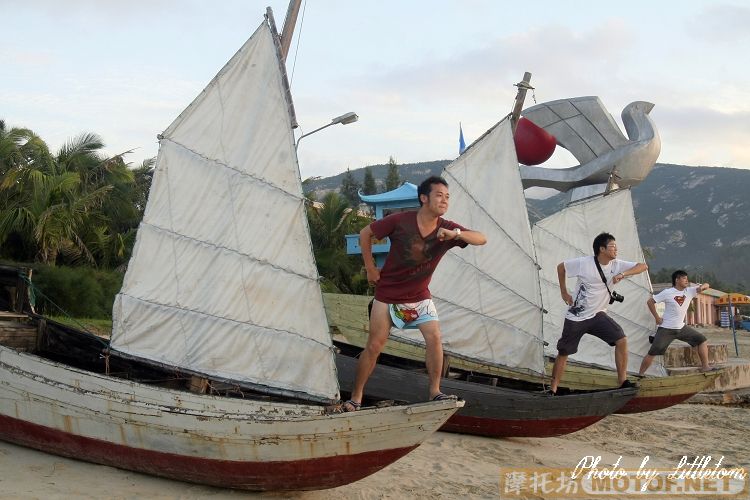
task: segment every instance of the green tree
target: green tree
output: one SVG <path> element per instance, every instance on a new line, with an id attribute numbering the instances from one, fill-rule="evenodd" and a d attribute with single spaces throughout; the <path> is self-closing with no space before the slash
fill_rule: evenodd
<path id="1" fill-rule="evenodd" d="M 303 192 L 308 199 L 314 199 L 315 193 L 314 182 L 322 178 L 319 176 L 314 176 L 306 178 L 302 182 L 302 186 Z"/>
<path id="2" fill-rule="evenodd" d="M 341 183 L 339 190 L 341 194 L 352 207 L 356 207 L 360 204 L 359 191 L 361 187 L 360 183 L 355 178 L 348 167 Z"/>
<path id="3" fill-rule="evenodd" d="M 89 211 L 93 207 L 99 205 L 109 189 L 103 188 L 87 193 L 80 193 L 80 180 L 74 172 L 48 173 L 33 170 L 29 172 L 18 172 L 19 176 L 6 176 L 3 188 L 15 178 L 18 182 L 16 195 L 12 197 L 0 213 L 0 241 L 5 241 L 11 233 L 17 233 L 27 240 L 32 239 L 37 249 L 36 260 L 54 266 L 60 253 L 75 258 L 82 256 L 93 262 L 93 257 L 84 242 L 81 231 L 85 230 L 84 222 Z"/>
<path id="4" fill-rule="evenodd" d="M 35 133 L 28 129 L 15 127 L 8 129 L 4 121 L 0 119 L 0 176 L 4 176 L 13 169 L 32 162 L 49 162 L 49 152 L 46 144 Z"/>
<path id="5" fill-rule="evenodd" d="M 140 167 L 131 170 L 123 159 L 125 153 L 107 159 L 99 153 L 105 144 L 97 134 L 83 134 L 69 141 L 53 155 L 43 140 L 30 130 L 15 128 L 8 130 L 4 122 L 0 122 L 0 240 L 5 255 L 18 260 L 30 261 L 34 260 L 53 265 L 60 263 L 76 264 L 83 263 L 111 268 L 126 262 L 133 243 L 136 228 L 142 218 L 153 169 L 154 159 L 146 160 Z"/>
<path id="6" fill-rule="evenodd" d="M 367 288 L 366 279 L 361 272 L 362 266 L 361 257 L 347 255 L 345 245 L 345 235 L 358 233 L 366 225 L 370 223 L 369 218 L 359 216 L 356 211 L 350 208 L 344 197 L 334 192 L 328 192 L 321 201 L 321 205 L 315 207 L 312 203 L 308 204 L 308 219 L 316 262 L 319 273 L 323 279 L 323 288 L 327 291 L 343 293 L 363 293 Z"/>
<path id="7" fill-rule="evenodd" d="M 377 194 L 377 189 L 376 182 L 371 171 L 370 167 L 365 167 L 365 170 L 362 190 L 363 194 L 368 195 Z"/>
<path id="8" fill-rule="evenodd" d="M 389 191 L 393 190 L 397 188 L 401 185 L 401 181 L 399 173 L 398 166 L 394 158 L 391 156 L 389 158 L 387 175 L 385 181 L 385 190 Z"/>

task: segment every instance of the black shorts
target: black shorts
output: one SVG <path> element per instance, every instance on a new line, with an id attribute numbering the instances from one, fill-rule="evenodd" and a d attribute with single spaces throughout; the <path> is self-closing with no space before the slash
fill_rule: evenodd
<path id="1" fill-rule="evenodd" d="M 648 354 L 653 356 L 658 355 L 663 355 L 670 344 L 677 339 L 685 342 L 694 347 L 696 347 L 707 340 L 706 337 L 696 330 L 688 326 L 685 326 L 680 329 L 672 329 L 659 327 L 655 335 L 654 341 L 649 350 Z"/>
<path id="2" fill-rule="evenodd" d="M 604 312 L 599 312 L 592 318 L 581 321 L 573 321 L 565 318 L 562 334 L 557 344 L 557 350 L 560 355 L 571 355 L 576 353 L 581 339 L 584 334 L 591 334 L 613 346 L 620 339 L 626 337 L 621 327 Z"/>

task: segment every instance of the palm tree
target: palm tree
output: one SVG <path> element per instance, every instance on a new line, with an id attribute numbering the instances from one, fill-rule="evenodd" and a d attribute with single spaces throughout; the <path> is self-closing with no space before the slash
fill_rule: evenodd
<path id="1" fill-rule="evenodd" d="M 84 257 L 86 261 L 93 263 L 94 259 L 81 236 L 88 218 L 93 208 L 100 205 L 102 200 L 111 187 L 105 186 L 88 193 L 81 193 L 79 175 L 73 172 L 46 173 L 28 168 L 28 172 L 16 170 L 7 179 L 14 177 L 20 181 L 16 186 L 16 192 L 0 212 L 0 241 L 4 241 L 12 232 L 33 238 L 37 251 L 37 260 L 54 266 L 60 253 L 72 258 Z"/>
<path id="2" fill-rule="evenodd" d="M 39 166 L 41 161 L 49 165 L 51 160 L 47 146 L 42 139 L 29 129 L 15 127 L 8 130 L 4 121 L 0 119 L 0 176 L 4 177 L 6 173 L 17 167 L 28 164 L 34 164 Z"/>
<path id="3" fill-rule="evenodd" d="M 94 256 L 88 248 L 83 235 L 88 225 L 102 217 L 93 210 L 99 207 L 112 186 L 107 185 L 84 184 L 81 179 L 94 179 L 89 175 L 101 161 L 97 152 L 103 145 L 100 139 L 92 134 L 85 134 L 63 146 L 56 155 L 51 155 L 45 143 L 29 130 L 24 129 L 16 133 L 18 150 L 6 147 L 9 152 L 4 163 L 9 167 L 3 174 L 0 190 L 3 194 L 4 201 L 0 214 L 0 243 L 4 241 L 13 234 L 18 235 L 28 248 L 35 248 L 36 259 L 44 263 L 54 265 L 61 253 L 74 261 L 81 258 L 90 263 L 94 263 Z"/>
<path id="4" fill-rule="evenodd" d="M 346 254 L 345 245 L 345 235 L 355 233 L 370 222 L 369 218 L 359 216 L 356 211 L 351 209 L 344 197 L 335 192 L 329 192 L 322 198 L 322 203 L 316 207 L 308 203 L 308 218 L 316 261 L 319 273 L 324 279 L 324 290 L 348 293 L 359 293 L 366 289 L 366 282 L 361 275 L 361 259 Z"/>
<path id="5" fill-rule="evenodd" d="M 133 170 L 123 159 L 130 151 L 108 158 L 100 153 L 105 144 L 98 135 L 90 133 L 82 134 L 70 140 L 54 154 L 50 154 L 47 144 L 29 129 L 13 128 L 9 130 L 0 119 L 0 243 L 5 253 L 22 260 L 37 260 L 54 265 L 58 261 L 74 264 L 83 263 L 115 268 L 126 262 L 132 249 L 136 229 L 142 218 L 153 172 L 154 158 L 146 160 Z"/>

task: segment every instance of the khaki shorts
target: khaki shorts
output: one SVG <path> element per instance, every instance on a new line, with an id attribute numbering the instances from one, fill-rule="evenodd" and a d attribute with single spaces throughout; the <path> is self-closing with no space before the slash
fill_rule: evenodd
<path id="1" fill-rule="evenodd" d="M 659 327 L 656 332 L 653 343 L 648 351 L 648 355 L 663 355 L 670 344 L 675 340 L 679 340 L 689 343 L 692 347 L 696 347 L 706 341 L 706 337 L 694 329 L 688 326 L 685 326 L 680 329 L 672 329 Z"/>

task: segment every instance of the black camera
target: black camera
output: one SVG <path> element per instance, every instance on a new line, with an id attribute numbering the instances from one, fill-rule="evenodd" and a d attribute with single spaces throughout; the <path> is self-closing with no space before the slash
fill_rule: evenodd
<path id="1" fill-rule="evenodd" d="M 610 297 L 609 304 L 613 304 L 616 301 L 621 303 L 623 302 L 625 297 L 615 291 L 611 291 Z"/>

